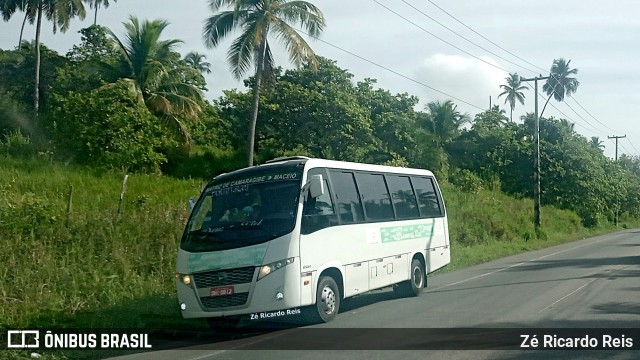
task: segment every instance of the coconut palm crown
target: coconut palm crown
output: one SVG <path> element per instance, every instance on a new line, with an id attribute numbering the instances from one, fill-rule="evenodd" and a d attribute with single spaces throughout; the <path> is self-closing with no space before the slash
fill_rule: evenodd
<path id="1" fill-rule="evenodd" d="M 311 63 L 313 68 L 317 68 L 317 60 L 312 49 L 294 26 L 301 26 L 307 34 L 314 38 L 318 37 L 326 26 L 323 14 L 316 6 L 306 1 L 290 0 L 210 0 L 209 5 L 214 15 L 205 20 L 203 35 L 206 46 L 214 49 L 235 30 L 241 33 L 232 43 L 227 53 L 227 57 L 232 73 L 237 79 L 241 79 L 253 65 L 255 69 L 252 108 L 248 138 L 248 165 L 253 166 L 254 143 L 259 103 L 259 95 L 262 78 L 274 69 L 274 61 L 268 39 L 270 34 L 283 43 L 288 51 L 289 59 L 298 67 L 307 62 Z"/>
<path id="2" fill-rule="evenodd" d="M 528 89 L 528 86 L 522 85 L 521 78 L 517 73 L 513 73 L 505 78 L 507 84 L 499 85 L 504 91 L 497 96 L 500 97 L 505 95 L 505 104 L 508 103 L 510 108 L 510 121 L 513 122 L 512 115 L 515 108 L 516 102 L 520 102 L 523 106 L 525 97 L 523 90 Z"/>

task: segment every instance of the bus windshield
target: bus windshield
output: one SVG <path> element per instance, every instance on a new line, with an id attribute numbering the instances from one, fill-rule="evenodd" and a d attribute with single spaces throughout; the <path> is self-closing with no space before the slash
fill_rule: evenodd
<path id="1" fill-rule="evenodd" d="M 225 177 L 219 181 L 211 183 L 204 191 L 192 213 L 180 246 L 184 251 L 197 252 L 212 251 L 236 248 L 263 243 L 291 232 L 294 228 L 301 185 L 301 174 L 296 172 L 283 172 L 253 176 L 232 178 Z"/>

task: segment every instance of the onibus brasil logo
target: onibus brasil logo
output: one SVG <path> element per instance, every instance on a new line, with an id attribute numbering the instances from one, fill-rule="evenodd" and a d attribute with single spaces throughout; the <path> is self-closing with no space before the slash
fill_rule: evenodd
<path id="1" fill-rule="evenodd" d="M 7 333 L 7 348 L 10 349 L 144 349 L 153 348 L 149 341 L 149 335 L 142 333 L 86 333 L 82 332 L 76 333 L 71 332 L 57 333 L 50 331 L 44 331 L 42 335 L 40 330 L 9 330 Z"/>

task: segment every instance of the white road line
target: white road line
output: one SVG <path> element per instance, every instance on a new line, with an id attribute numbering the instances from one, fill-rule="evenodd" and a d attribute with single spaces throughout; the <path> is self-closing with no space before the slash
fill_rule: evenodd
<path id="1" fill-rule="evenodd" d="M 190 358 L 189 360 L 199 360 L 211 358 L 216 357 L 216 356 L 227 352 L 227 350 L 220 350 L 212 353 L 194 358 Z M 187 351 L 189 350 L 184 350 Z"/>
<path id="2" fill-rule="evenodd" d="M 459 281 L 441 286 L 436 288 L 430 289 L 427 292 L 435 291 L 438 290 L 463 283 L 480 278 L 513 268 L 527 263 L 536 261 L 547 257 L 557 255 L 569 251 L 574 250 L 587 245 L 591 245 L 599 243 L 604 241 L 608 241 L 612 240 L 611 236 L 603 239 L 593 242 L 582 244 L 574 247 L 549 254 L 530 260 L 519 263 L 487 273 L 474 276 L 470 278 Z M 620 233 L 616 235 L 622 235 L 628 233 Z"/>
<path id="3" fill-rule="evenodd" d="M 603 278 L 601 277 L 596 277 L 587 283 L 581 286 L 577 289 L 568 294 L 541 310 L 538 312 L 540 313 L 548 309 L 553 307 L 556 304 L 570 296 L 597 280 L 599 280 Z M 608 269 L 600 273 L 596 273 L 593 275 L 604 275 L 615 270 L 623 270 L 630 267 L 630 265 L 620 265 L 613 268 Z"/>
<path id="4" fill-rule="evenodd" d="M 540 313 L 552 307 L 556 304 L 563 300 L 579 291 L 590 284 L 599 279 L 600 278 L 596 278 L 594 279 L 593 279 L 587 283 L 581 286 L 577 289 L 568 294 L 561 298 L 557 300 L 553 303 L 538 312 Z"/>

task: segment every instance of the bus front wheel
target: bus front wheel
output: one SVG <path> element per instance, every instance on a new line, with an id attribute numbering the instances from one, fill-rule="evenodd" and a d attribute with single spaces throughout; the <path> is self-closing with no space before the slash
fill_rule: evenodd
<path id="1" fill-rule="evenodd" d="M 424 267 L 421 262 L 417 259 L 413 259 L 411 266 L 411 275 L 410 280 L 401 283 L 394 286 L 394 292 L 403 297 L 412 297 L 419 296 L 423 289 L 426 285 L 426 280 Z"/>
<path id="2" fill-rule="evenodd" d="M 316 297 L 316 308 L 319 319 L 324 322 L 329 322 L 335 318 L 339 310 L 341 298 L 340 291 L 338 286 L 333 278 L 329 276 L 322 276 L 319 281 Z"/>

